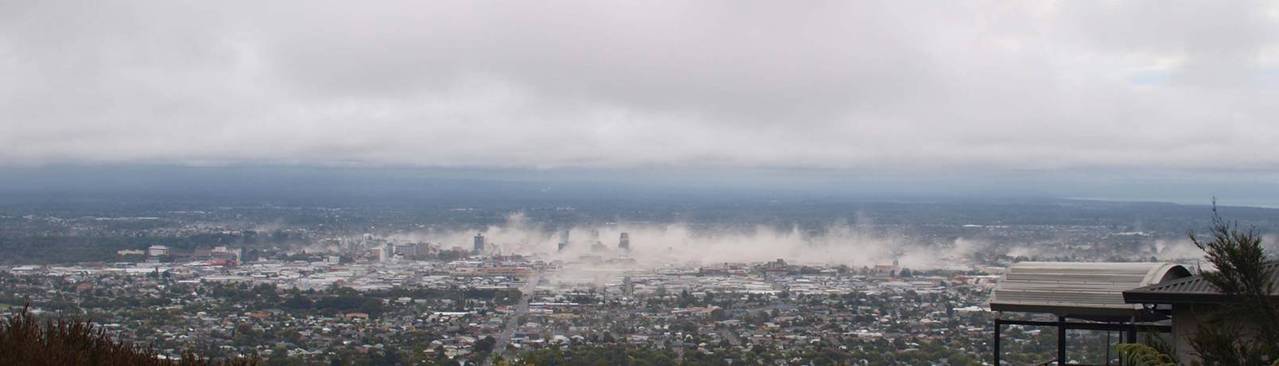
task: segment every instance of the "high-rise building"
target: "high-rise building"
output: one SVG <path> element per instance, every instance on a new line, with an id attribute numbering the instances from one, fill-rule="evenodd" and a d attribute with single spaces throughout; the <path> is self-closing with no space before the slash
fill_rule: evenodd
<path id="1" fill-rule="evenodd" d="M 632 279 L 630 276 L 626 276 L 623 278 L 622 289 L 623 295 L 628 296 L 632 296 L 634 291 L 634 284 Z"/>
<path id="2" fill-rule="evenodd" d="M 594 243 L 590 246 L 591 251 L 596 252 L 601 252 L 606 250 L 606 248 L 600 239 L 600 234 L 598 229 L 592 229 L 590 232 L 591 240 L 589 241 Z"/>
<path id="3" fill-rule="evenodd" d="M 388 243 L 384 243 L 377 248 L 377 257 L 380 262 L 386 262 L 392 260 L 394 256 L 394 252 L 392 244 Z"/>
<path id="4" fill-rule="evenodd" d="M 630 243 L 629 234 L 625 232 L 621 232 L 619 240 L 618 249 L 624 252 L 630 252 Z"/>
<path id="5" fill-rule="evenodd" d="M 475 254 L 483 254 L 485 251 L 485 238 L 482 233 L 478 233 L 474 236 L 473 243 L 473 250 Z"/>
<path id="6" fill-rule="evenodd" d="M 563 252 L 569 245 L 569 230 L 566 229 L 561 231 L 559 236 L 560 240 L 558 244 L 557 250 Z"/>
<path id="7" fill-rule="evenodd" d="M 430 254 L 430 247 L 428 243 L 422 242 L 417 243 L 411 243 L 396 245 L 395 250 L 396 254 L 409 259 L 422 259 Z"/>

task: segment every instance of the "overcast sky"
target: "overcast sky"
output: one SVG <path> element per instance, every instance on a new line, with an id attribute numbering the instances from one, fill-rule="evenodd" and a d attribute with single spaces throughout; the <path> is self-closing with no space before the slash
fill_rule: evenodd
<path id="1" fill-rule="evenodd" d="M 713 167 L 857 169 L 1165 169 L 1198 172 L 1226 170 L 1269 174 L 1279 169 L 1279 1 L 1238 2 L 1226 1 L 684 1 L 408 1 L 404 2 L 296 1 L 90 1 L 0 0 L 0 165 L 85 164 L 260 164 L 489 167 Z"/>

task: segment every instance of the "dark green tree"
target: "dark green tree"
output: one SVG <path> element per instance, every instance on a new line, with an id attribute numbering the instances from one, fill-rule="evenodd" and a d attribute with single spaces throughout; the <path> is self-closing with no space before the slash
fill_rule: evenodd
<path id="1" fill-rule="evenodd" d="M 1220 216 L 1214 201 L 1210 235 L 1205 237 L 1190 233 L 1190 240 L 1205 253 L 1205 259 L 1217 269 L 1203 273 L 1203 278 L 1233 300 L 1201 324 L 1191 343 L 1206 365 L 1267 365 L 1279 359 L 1279 306 L 1272 300 L 1275 289 L 1273 275 L 1274 266 L 1268 261 L 1262 245 L 1262 238 L 1253 229 L 1241 230 L 1235 222 L 1228 222 Z"/>
<path id="2" fill-rule="evenodd" d="M 493 351 L 496 343 L 496 339 L 491 336 L 487 336 L 479 340 L 474 343 L 473 348 L 476 353 L 485 354 Z"/>

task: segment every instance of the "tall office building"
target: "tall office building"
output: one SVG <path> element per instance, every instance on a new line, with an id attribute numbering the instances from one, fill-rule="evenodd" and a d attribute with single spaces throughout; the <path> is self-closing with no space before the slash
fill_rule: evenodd
<path id="1" fill-rule="evenodd" d="M 387 262 L 393 260 L 394 253 L 393 246 L 388 242 L 375 247 L 374 251 L 379 262 Z"/>
<path id="2" fill-rule="evenodd" d="M 485 251 L 485 238 L 482 233 L 477 233 L 474 237 L 473 246 L 473 250 L 475 254 L 483 254 Z"/>
<path id="3" fill-rule="evenodd" d="M 560 239 L 557 250 L 562 252 L 568 247 L 569 243 L 569 230 L 566 229 L 561 231 L 559 235 Z"/>
<path id="4" fill-rule="evenodd" d="M 632 278 L 629 276 L 625 276 L 623 279 L 621 291 L 622 290 L 624 296 L 632 296 L 634 291 L 634 284 Z"/>
<path id="5" fill-rule="evenodd" d="M 630 252 L 630 242 L 628 233 L 622 232 L 620 235 L 618 247 L 620 251 L 626 252 Z"/>
<path id="6" fill-rule="evenodd" d="M 600 239 L 600 234 L 598 229 L 592 229 L 590 233 L 592 243 L 590 248 L 592 252 L 601 252 L 606 250 L 605 246 Z"/>

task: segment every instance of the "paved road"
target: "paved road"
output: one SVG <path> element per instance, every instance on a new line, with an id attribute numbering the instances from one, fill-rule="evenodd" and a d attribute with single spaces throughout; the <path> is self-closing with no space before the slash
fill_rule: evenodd
<path id="1" fill-rule="evenodd" d="M 542 274 L 538 272 L 529 276 L 528 280 L 525 285 L 521 288 L 521 297 L 514 311 L 508 319 L 502 331 L 497 335 L 494 350 L 499 355 L 504 358 L 508 357 L 507 346 L 515 331 L 518 327 L 522 318 L 526 315 L 529 309 L 529 303 L 532 297 L 533 292 L 542 278 Z M 482 365 L 487 366 L 491 366 L 493 357 L 489 357 L 484 360 Z"/>

